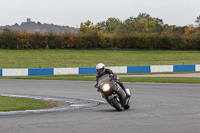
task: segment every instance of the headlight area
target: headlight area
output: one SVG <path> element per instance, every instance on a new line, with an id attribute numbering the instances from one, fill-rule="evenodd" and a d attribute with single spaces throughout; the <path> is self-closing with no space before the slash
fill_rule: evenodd
<path id="1" fill-rule="evenodd" d="M 108 84 L 104 84 L 102 88 L 104 92 L 105 91 L 108 91 L 110 89 L 110 85 Z"/>

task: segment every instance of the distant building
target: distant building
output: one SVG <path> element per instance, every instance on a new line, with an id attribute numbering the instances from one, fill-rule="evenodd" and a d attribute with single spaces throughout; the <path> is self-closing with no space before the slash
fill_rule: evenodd
<path id="1" fill-rule="evenodd" d="M 10 25 L 4 26 L 0 26 L 0 32 L 1 32 L 5 29 L 7 28 L 8 29 L 15 31 L 24 31 L 28 32 L 28 31 L 44 33 L 48 33 L 52 32 L 57 33 L 70 33 L 75 34 L 79 31 L 78 30 L 72 27 L 66 26 L 62 26 L 51 24 L 45 24 L 47 23 L 42 24 L 41 22 L 34 23 L 36 22 L 32 21 L 31 22 L 31 18 L 27 18 L 26 22 L 22 22 L 21 25 L 20 25 L 16 23 L 15 25 L 9 26 Z"/>
<path id="2" fill-rule="evenodd" d="M 29 18 L 27 18 L 27 23 L 30 23 L 31 21 L 31 19 Z"/>
<path id="3" fill-rule="evenodd" d="M 30 20 L 32 19 L 31 18 L 27 18 L 27 22 L 22 22 L 21 25 L 31 24 L 35 24 L 35 22 Z"/>

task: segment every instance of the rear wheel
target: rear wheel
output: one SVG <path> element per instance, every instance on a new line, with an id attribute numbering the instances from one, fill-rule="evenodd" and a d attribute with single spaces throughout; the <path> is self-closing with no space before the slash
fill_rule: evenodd
<path id="1" fill-rule="evenodd" d="M 114 108 L 118 111 L 122 111 L 123 109 L 120 103 L 120 102 L 117 97 L 114 97 L 114 98 L 110 100 L 110 102 Z"/>

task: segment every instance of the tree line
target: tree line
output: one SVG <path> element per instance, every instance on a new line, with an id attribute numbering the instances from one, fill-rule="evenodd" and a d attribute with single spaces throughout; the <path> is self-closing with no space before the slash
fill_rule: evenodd
<path id="1" fill-rule="evenodd" d="M 153 18 L 148 14 L 144 13 L 140 13 L 137 17 L 131 17 L 123 21 L 122 21 L 117 18 L 109 18 L 105 21 L 100 22 L 95 25 L 89 20 L 80 24 L 79 32 L 76 34 L 72 34 L 66 33 L 58 34 L 51 32 L 47 33 L 31 32 L 18 32 L 12 31 L 8 29 L 4 29 L 0 34 L 0 48 L 3 49 L 66 49 L 70 48 L 79 49 L 102 48 L 107 48 L 146 49 L 176 50 L 200 50 L 200 16 L 195 20 L 197 27 L 192 25 L 180 27 L 174 25 L 170 25 L 164 24 L 163 20 L 158 18 Z"/>

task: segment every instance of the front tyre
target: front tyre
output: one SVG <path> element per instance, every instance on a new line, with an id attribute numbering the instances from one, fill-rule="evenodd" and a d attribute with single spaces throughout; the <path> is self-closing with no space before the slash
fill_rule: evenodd
<path id="1" fill-rule="evenodd" d="M 123 109 L 117 97 L 114 97 L 114 98 L 110 100 L 110 102 L 114 108 L 118 111 L 122 111 Z"/>

